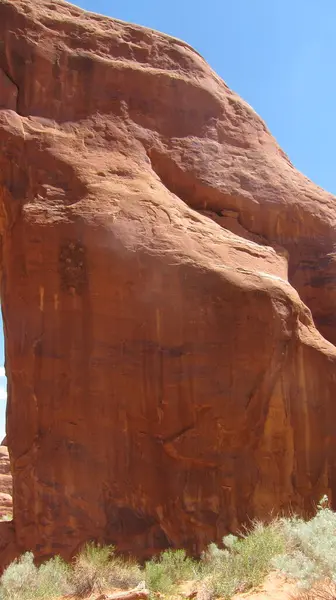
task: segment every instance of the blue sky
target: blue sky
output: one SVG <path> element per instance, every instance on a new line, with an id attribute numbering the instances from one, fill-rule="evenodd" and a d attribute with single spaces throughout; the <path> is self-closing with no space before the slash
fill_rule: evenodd
<path id="1" fill-rule="evenodd" d="M 154 28 L 183 39 L 196 48 L 225 81 L 232 88 L 251 104 L 266 122 L 271 131 L 297 168 L 318 184 L 336 194 L 335 146 L 336 140 L 336 79 L 335 74 L 336 52 L 336 0 L 201 0 L 77 0 L 76 4 L 86 9 Z M 5 380 L 0 369 L 0 438 L 4 431 Z"/>

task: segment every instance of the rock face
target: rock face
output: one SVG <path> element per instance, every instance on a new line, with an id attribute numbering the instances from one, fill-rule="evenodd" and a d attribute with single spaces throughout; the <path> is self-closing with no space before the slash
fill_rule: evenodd
<path id="1" fill-rule="evenodd" d="M 12 480 L 8 450 L 5 446 L 0 446 L 0 520 L 7 519 L 11 519 L 12 513 Z"/>
<path id="2" fill-rule="evenodd" d="M 120 549 L 142 556 L 169 546 L 185 546 L 195 553 L 252 517 L 264 517 L 277 510 L 308 511 L 324 492 L 334 497 L 336 482 L 336 372 L 335 199 L 296 171 L 255 112 L 229 89 L 192 48 L 163 34 L 85 12 L 59 0 L 0 0 L 0 176 L 1 294 L 5 333 L 8 388 L 7 435 L 12 467 L 16 551 L 31 549 L 41 557 L 56 553 L 69 556 L 87 539 L 117 544 Z"/>

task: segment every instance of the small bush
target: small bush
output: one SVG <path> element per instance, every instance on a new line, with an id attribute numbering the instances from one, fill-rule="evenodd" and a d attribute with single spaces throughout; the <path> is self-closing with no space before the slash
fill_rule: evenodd
<path id="1" fill-rule="evenodd" d="M 44 600 L 61 596 L 70 592 L 68 580 L 69 567 L 58 557 L 53 558 L 38 568 L 34 565 L 34 558 L 32 553 L 27 553 L 13 562 L 4 572 L 1 579 L 1 591 L 0 596 L 1 600 L 24 600 L 39 599 Z"/>
<path id="2" fill-rule="evenodd" d="M 116 555 L 114 547 L 110 546 L 101 546 L 93 544 L 87 544 L 79 555 L 75 559 L 71 575 L 71 586 L 74 594 L 80 597 L 84 597 L 96 592 L 102 593 L 102 592 L 112 588 L 125 589 L 134 587 L 139 584 L 142 579 L 140 567 L 135 562 L 128 560 Z"/>
<path id="3" fill-rule="evenodd" d="M 34 564 L 34 558 L 32 553 L 26 553 L 7 567 L 2 576 L 1 581 L 2 594 L 1 595 L 4 600 L 23 600 L 31 595 L 35 592 L 37 573 L 37 569 Z"/>
<path id="4" fill-rule="evenodd" d="M 287 576 L 297 581 L 299 586 L 308 589 L 318 582 L 328 580 L 336 585 L 336 513 L 320 504 L 317 514 L 310 521 L 305 521 L 296 517 L 291 519 L 283 519 L 282 526 L 287 541 L 286 552 L 273 560 L 273 566 Z"/>
<path id="5" fill-rule="evenodd" d="M 285 541 L 279 524 L 276 522 L 266 527 L 260 523 L 255 524 L 252 530 L 240 538 L 231 535 L 223 538 L 224 549 L 218 548 L 215 544 L 211 544 L 202 558 L 203 577 L 208 581 L 208 586 L 212 589 L 214 594 L 227 599 L 231 598 L 235 593 L 244 591 L 252 587 L 259 585 L 270 571 L 272 558 L 283 551 L 285 546 Z"/>
<path id="6" fill-rule="evenodd" d="M 147 562 L 145 568 L 145 579 L 148 589 L 153 592 L 170 593 L 174 590 L 179 583 L 197 578 L 198 576 L 198 567 L 196 561 L 186 556 L 185 550 L 167 550 L 161 554 L 158 558 Z"/>
<path id="7" fill-rule="evenodd" d="M 40 566 L 38 569 L 37 582 L 37 592 L 35 598 L 47 599 L 48 598 L 54 598 L 68 594 L 72 591 L 69 580 L 70 570 L 69 565 L 64 562 L 58 555 Z"/>

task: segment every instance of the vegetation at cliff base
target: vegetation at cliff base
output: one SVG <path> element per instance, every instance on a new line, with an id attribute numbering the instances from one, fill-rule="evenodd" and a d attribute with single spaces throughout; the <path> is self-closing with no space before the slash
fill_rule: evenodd
<path id="1" fill-rule="evenodd" d="M 238 593 L 245 592 L 260 585 L 268 574 L 275 571 L 297 584 L 298 596 L 301 600 L 311 600 L 316 597 L 321 600 L 336 599 L 336 514 L 329 508 L 326 496 L 321 501 L 313 518 L 307 521 L 297 517 L 277 519 L 269 524 L 256 523 L 240 536 L 229 535 L 224 538 L 221 547 L 211 544 L 198 561 L 189 557 L 184 550 L 167 550 L 141 567 L 134 561 L 119 556 L 113 547 L 88 544 L 69 565 L 57 556 L 37 568 L 32 553 L 26 553 L 10 565 L 3 574 L 0 581 L 0 600 L 49 600 L 63 597 L 82 598 L 95 597 L 116 590 L 130 590 L 136 588 L 152 598 L 188 598 L 196 596 L 198 590 L 203 590 L 208 598 L 221 598 L 228 600 Z"/>

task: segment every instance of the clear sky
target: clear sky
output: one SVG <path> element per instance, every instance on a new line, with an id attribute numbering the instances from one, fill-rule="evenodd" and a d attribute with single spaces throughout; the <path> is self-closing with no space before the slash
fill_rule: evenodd
<path id="1" fill-rule="evenodd" d="M 199 51 L 230 87 L 240 94 L 264 119 L 271 131 L 297 168 L 318 184 L 336 195 L 335 145 L 336 141 L 336 79 L 335 75 L 336 53 L 336 0 L 136 0 L 78 0 L 74 3 L 85 9 L 154 28 L 185 40 Z M 0 371 L 0 438 L 4 431 L 4 379 Z"/>

